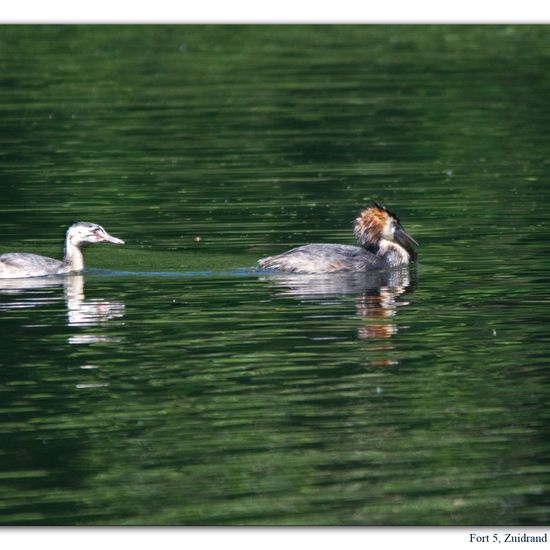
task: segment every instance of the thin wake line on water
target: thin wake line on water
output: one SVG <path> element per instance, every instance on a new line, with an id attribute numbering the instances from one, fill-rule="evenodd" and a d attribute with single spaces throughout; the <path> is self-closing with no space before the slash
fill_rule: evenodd
<path id="1" fill-rule="evenodd" d="M 252 268 L 244 268 L 225 271 L 188 271 L 184 272 L 176 271 L 125 271 L 113 270 L 93 269 L 85 271 L 90 275 L 98 275 L 116 277 L 124 276 L 147 277 L 209 277 L 222 276 L 245 277 L 249 277 L 261 275 L 262 273 Z"/>

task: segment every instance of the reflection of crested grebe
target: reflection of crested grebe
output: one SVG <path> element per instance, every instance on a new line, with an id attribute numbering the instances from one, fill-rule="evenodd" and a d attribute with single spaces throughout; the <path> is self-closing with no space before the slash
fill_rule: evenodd
<path id="1" fill-rule="evenodd" d="M 401 224 L 397 215 L 375 201 L 372 206 L 362 211 L 355 221 L 354 232 L 360 246 L 336 244 L 311 244 L 298 247 L 278 255 L 260 259 L 258 263 L 260 268 L 289 272 L 306 273 L 327 273 L 347 271 L 362 272 L 369 270 L 391 268 L 408 264 L 416 259 L 415 247 L 419 245 L 405 230 Z"/>
<path id="2" fill-rule="evenodd" d="M 82 245 L 90 243 L 101 243 L 124 244 L 124 241 L 110 235 L 99 225 L 87 222 L 78 222 L 67 229 L 65 244 L 65 253 L 63 261 L 30 253 L 7 253 L 0 255 L 0 278 L 15 278 L 40 277 L 82 271 L 84 267 L 84 261 L 82 251 Z"/>
<path id="3" fill-rule="evenodd" d="M 408 266 L 389 270 L 379 270 L 364 272 L 348 272 L 324 274 L 265 274 L 259 279 L 270 284 L 279 296 L 290 297 L 303 301 L 325 304 L 332 304 L 348 295 L 355 296 L 355 314 L 366 322 L 356 329 L 360 339 L 375 339 L 390 338 L 400 330 L 394 320 L 399 308 L 410 303 L 402 298 L 414 292 L 416 285 L 416 271 Z"/>
<path id="4" fill-rule="evenodd" d="M 284 273 L 263 274 L 258 280 L 268 282 L 281 296 L 292 296 L 298 298 L 313 298 L 318 297 L 322 298 L 353 294 L 360 296 L 364 294 L 377 294 L 385 290 L 397 296 L 413 289 L 416 283 L 413 270 L 408 266 L 389 270 L 376 270 L 365 272 L 347 272 L 308 274 Z"/>

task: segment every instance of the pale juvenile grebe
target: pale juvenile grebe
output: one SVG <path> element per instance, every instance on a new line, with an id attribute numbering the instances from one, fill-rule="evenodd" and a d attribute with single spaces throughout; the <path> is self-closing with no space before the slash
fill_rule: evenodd
<path id="1" fill-rule="evenodd" d="M 360 246 L 337 244 L 311 244 L 292 249 L 279 255 L 259 259 L 258 264 L 260 268 L 287 272 L 308 273 L 325 273 L 349 271 L 354 272 L 390 268 L 408 264 L 416 259 L 416 253 L 414 247 L 419 245 L 414 238 L 407 233 L 401 224 L 397 215 L 378 202 L 374 202 L 371 206 L 361 212 L 354 225 L 354 234 Z"/>
<path id="2" fill-rule="evenodd" d="M 65 253 L 63 261 L 30 253 L 7 253 L 0 255 L 0 278 L 13 278 L 36 277 L 61 274 L 82 271 L 84 267 L 84 261 L 82 251 L 82 245 L 89 243 L 101 243 L 124 244 L 123 240 L 111 236 L 99 225 L 87 222 L 78 222 L 67 229 L 65 244 Z"/>

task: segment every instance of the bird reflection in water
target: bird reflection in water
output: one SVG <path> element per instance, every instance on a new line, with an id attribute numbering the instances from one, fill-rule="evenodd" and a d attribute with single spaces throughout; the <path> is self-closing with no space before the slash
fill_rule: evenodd
<path id="1" fill-rule="evenodd" d="M 110 301 L 103 299 L 85 299 L 84 286 L 84 277 L 80 275 L 67 276 L 67 282 L 64 289 L 67 309 L 68 322 L 69 326 L 90 327 L 101 325 L 106 323 L 114 319 L 123 317 L 125 312 L 125 303 L 118 301 Z M 110 336 L 95 334 L 79 334 L 70 336 L 69 342 L 75 344 L 118 341 L 121 339 Z"/>
<path id="2" fill-rule="evenodd" d="M 328 305 L 341 302 L 345 296 L 355 295 L 355 312 L 364 322 L 357 329 L 357 338 L 381 340 L 379 344 L 368 349 L 381 351 L 394 349 L 388 342 L 383 343 L 405 327 L 398 325 L 395 318 L 399 309 L 410 304 L 404 297 L 413 293 L 416 287 L 416 271 L 407 266 L 399 268 L 358 273 L 290 274 L 264 275 L 260 279 L 271 285 L 279 296 L 291 297 L 302 301 Z M 399 362 L 390 358 L 370 360 L 369 364 L 379 364 L 390 365 Z"/>
<path id="3" fill-rule="evenodd" d="M 125 304 L 120 301 L 111 301 L 103 299 L 86 299 L 84 289 L 84 276 L 80 274 L 45 277 L 10 279 L 0 279 L 0 294 L 10 297 L 9 301 L 2 303 L 0 307 L 5 310 L 9 309 L 32 308 L 47 304 L 59 302 L 61 298 L 57 289 L 63 286 L 65 303 L 67 310 L 67 325 L 73 327 L 94 327 L 105 324 L 114 319 L 123 317 L 125 312 Z M 117 341 L 117 338 L 102 334 L 84 334 L 74 334 L 69 337 L 69 343 L 76 344 Z"/>

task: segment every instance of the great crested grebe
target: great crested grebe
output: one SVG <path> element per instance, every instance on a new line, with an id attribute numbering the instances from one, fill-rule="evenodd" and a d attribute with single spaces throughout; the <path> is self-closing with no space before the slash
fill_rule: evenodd
<path id="1" fill-rule="evenodd" d="M 386 269 L 408 264 L 416 259 L 416 253 L 414 247 L 419 245 L 414 238 L 405 231 L 396 214 L 376 201 L 371 206 L 361 212 L 354 225 L 354 234 L 360 246 L 337 244 L 311 244 L 298 247 L 278 255 L 264 258 L 258 261 L 259 268 L 288 272 L 305 273 L 360 272 L 375 269 Z"/>
<path id="2" fill-rule="evenodd" d="M 0 278 L 17 278 L 36 277 L 62 274 L 84 270 L 84 261 L 82 251 L 82 245 L 89 243 L 101 243 L 124 244 L 124 241 L 110 235 L 99 225 L 87 222 L 78 222 L 68 228 L 66 235 L 64 261 L 30 253 L 7 253 L 0 255 Z"/>

